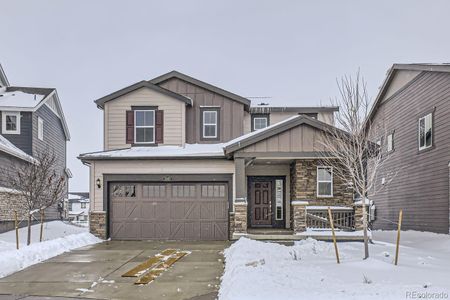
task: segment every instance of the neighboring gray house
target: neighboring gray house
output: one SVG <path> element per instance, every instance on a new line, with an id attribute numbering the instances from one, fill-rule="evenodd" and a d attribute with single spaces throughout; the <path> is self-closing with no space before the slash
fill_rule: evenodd
<path id="1" fill-rule="evenodd" d="M 68 129 L 61 106 L 56 89 L 52 88 L 43 88 L 11 86 L 8 81 L 3 70 L 0 65 L 0 168 L 8 170 L 14 164 L 20 164 L 29 163 L 35 156 L 44 151 L 54 151 L 57 158 L 58 172 L 70 178 L 70 173 L 66 165 L 66 144 L 70 137 Z M 9 224 L 12 220 L 12 210 L 5 206 L 7 194 L 0 192 L 0 224 Z M 48 210 L 45 216 L 49 219 L 60 219 L 63 207 L 59 206 Z M 0 186 L 4 191 L 10 187 L 6 176 L 0 176 Z"/>
<path id="2" fill-rule="evenodd" d="M 251 106 L 251 100 L 178 72 L 173 71 L 148 81 L 142 81 L 94 101 L 104 114 L 104 150 L 98 152 L 82 154 L 78 157 L 90 167 L 90 231 L 103 238 L 136 240 L 143 239 L 223 240 L 249 234 L 257 234 L 262 230 L 276 230 L 289 235 L 302 231 L 307 227 L 321 226 L 326 218 L 326 205 L 331 205 L 343 228 L 352 229 L 356 226 L 354 220 L 353 194 L 348 185 L 333 175 L 334 169 L 319 162 L 325 150 L 320 141 L 334 123 L 334 117 L 337 107 L 309 107 Z"/>
<path id="3" fill-rule="evenodd" d="M 373 226 L 377 229 L 395 229 L 399 211 L 403 208 L 403 229 L 430 231 L 440 233 L 449 233 L 449 172 L 450 150 L 450 64 L 394 64 L 390 69 L 372 108 L 369 119 L 373 130 L 383 129 L 386 133 L 384 138 L 375 136 L 371 133 L 372 138 L 380 142 L 385 155 L 389 156 L 379 175 L 377 184 L 379 192 L 371 198 L 376 206 L 376 219 Z"/>

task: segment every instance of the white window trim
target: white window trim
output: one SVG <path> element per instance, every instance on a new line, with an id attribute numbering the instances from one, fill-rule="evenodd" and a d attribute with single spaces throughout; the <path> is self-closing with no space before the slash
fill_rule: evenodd
<path id="1" fill-rule="evenodd" d="M 258 130 L 268 127 L 268 118 L 266 117 L 254 117 L 253 120 L 253 128 L 254 130 Z M 261 119 L 265 120 L 265 122 L 266 126 L 262 128 L 257 129 L 255 125 L 256 125 L 256 120 L 261 120 Z"/>
<path id="2" fill-rule="evenodd" d="M 316 182 L 317 180 L 316 187 L 316 191 L 317 197 L 326 198 L 332 198 L 333 196 L 334 191 L 333 190 L 333 167 L 329 166 L 317 166 L 316 173 Z M 331 181 L 330 181 L 319 180 L 319 170 L 320 168 L 324 168 L 331 169 Z M 329 195 L 320 195 L 319 192 L 319 183 L 329 183 L 331 182 L 331 194 Z"/>
<path id="3" fill-rule="evenodd" d="M 40 117 L 38 117 L 38 139 L 42 141 L 44 140 L 44 120 Z"/>
<path id="4" fill-rule="evenodd" d="M 2 134 L 20 134 L 21 132 L 21 116 L 20 112 L 15 112 L 3 111 L 2 114 Z M 17 123 L 16 130 L 7 130 L 6 127 L 6 116 L 16 116 Z"/>
<path id="5" fill-rule="evenodd" d="M 418 141 L 419 151 L 427 149 L 432 147 L 433 145 L 433 113 L 429 113 L 419 119 L 418 124 Z M 424 122 L 424 127 L 426 130 L 427 121 L 426 121 L 428 116 L 430 116 L 431 130 L 431 142 L 429 146 L 426 145 L 426 139 L 425 135 L 426 131 L 424 134 L 425 141 L 424 142 L 424 146 L 421 147 L 420 144 L 420 123 L 423 118 Z"/>
<path id="6" fill-rule="evenodd" d="M 217 110 L 204 110 L 202 113 L 202 128 L 203 138 L 217 138 L 217 128 L 218 118 L 218 114 Z M 205 120 L 205 113 L 214 113 L 215 115 L 215 123 L 206 123 Z M 212 136 L 208 136 L 207 137 L 205 127 L 206 129 L 206 125 L 210 125 L 208 126 L 214 125 L 214 135 Z"/>
<path id="7" fill-rule="evenodd" d="M 155 130 L 156 118 L 156 114 L 155 110 L 134 110 L 134 143 L 137 144 L 154 144 L 155 142 Z M 153 130 L 153 140 L 149 142 L 137 142 L 136 136 L 137 128 L 152 128 Z M 153 112 L 153 125 L 148 125 L 142 126 L 135 125 L 137 124 L 137 120 L 136 116 L 137 112 L 149 112 L 147 111 Z"/>
<path id="8" fill-rule="evenodd" d="M 387 150 L 388 152 L 392 152 L 394 149 L 394 133 L 390 133 L 390 135 L 389 133 L 386 139 L 387 143 Z"/>

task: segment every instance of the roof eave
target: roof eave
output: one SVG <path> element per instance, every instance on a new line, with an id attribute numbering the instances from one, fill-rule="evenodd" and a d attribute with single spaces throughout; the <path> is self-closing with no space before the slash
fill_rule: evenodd
<path id="1" fill-rule="evenodd" d="M 171 91 L 155 85 L 153 83 L 145 81 L 141 81 L 131 85 L 109 94 L 94 101 L 99 109 L 103 109 L 105 103 L 127 94 L 136 90 L 144 87 L 149 88 L 181 101 L 185 102 L 186 105 L 192 106 L 192 101 L 191 99 L 180 94 L 175 93 Z"/>

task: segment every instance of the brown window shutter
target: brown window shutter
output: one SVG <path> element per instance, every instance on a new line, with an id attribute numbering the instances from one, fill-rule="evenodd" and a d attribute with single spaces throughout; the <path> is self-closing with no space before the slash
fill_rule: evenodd
<path id="1" fill-rule="evenodd" d="M 133 144 L 134 142 L 134 111 L 130 110 L 132 111 L 126 111 L 126 144 Z"/>
<path id="2" fill-rule="evenodd" d="M 164 123 L 164 117 L 163 110 L 158 110 L 156 111 L 155 130 L 155 141 L 157 144 L 161 144 L 164 142 L 163 139 L 163 135 L 164 129 L 163 131 Z"/>

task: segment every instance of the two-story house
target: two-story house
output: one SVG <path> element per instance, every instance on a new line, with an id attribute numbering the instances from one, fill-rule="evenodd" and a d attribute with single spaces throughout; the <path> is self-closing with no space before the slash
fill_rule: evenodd
<path id="1" fill-rule="evenodd" d="M 70 173 L 66 166 L 66 144 L 70 137 L 56 89 L 52 88 L 43 88 L 14 86 L 10 85 L 3 70 L 0 65 L 0 169 L 5 170 L 0 177 L 0 230 L 4 231 L 12 228 L 14 218 L 11 203 L 11 192 L 6 172 L 13 172 L 14 166 L 34 163 L 34 158 L 43 151 L 54 151 L 57 161 L 57 172 L 69 177 Z M 62 208 L 60 204 L 47 210 L 45 219 L 57 219 L 61 217 Z"/>
<path id="2" fill-rule="evenodd" d="M 67 217 L 69 221 L 79 225 L 87 226 L 89 218 L 89 205 L 90 207 L 89 193 L 83 192 L 72 192 L 68 194 Z"/>
<path id="3" fill-rule="evenodd" d="M 382 128 L 384 138 L 373 136 L 382 146 L 383 150 L 388 157 L 381 169 L 378 178 L 376 193 L 371 197 L 377 208 L 377 214 L 374 227 L 380 229 L 395 229 L 399 211 L 403 209 L 403 228 L 407 229 L 445 233 L 449 233 L 449 177 L 450 141 L 450 64 L 394 64 L 389 70 L 385 80 L 375 100 L 369 119 L 372 130 Z"/>
<path id="4" fill-rule="evenodd" d="M 96 100 L 96 104 L 104 113 L 104 150 L 99 152 L 82 154 L 78 157 L 90 167 L 90 192 L 91 198 L 90 231 L 103 238 L 122 239 L 157 239 L 222 240 L 245 234 L 256 228 L 269 228 L 292 229 L 293 234 L 306 229 L 306 205 L 319 209 L 329 205 L 342 207 L 342 211 L 353 210 L 353 193 L 347 185 L 333 175 L 333 169 L 319 162 L 325 151 L 321 139 L 334 122 L 334 117 L 337 107 L 298 107 L 252 106 L 249 99 L 175 71 L 173 71 L 148 81 L 142 81 Z"/>

